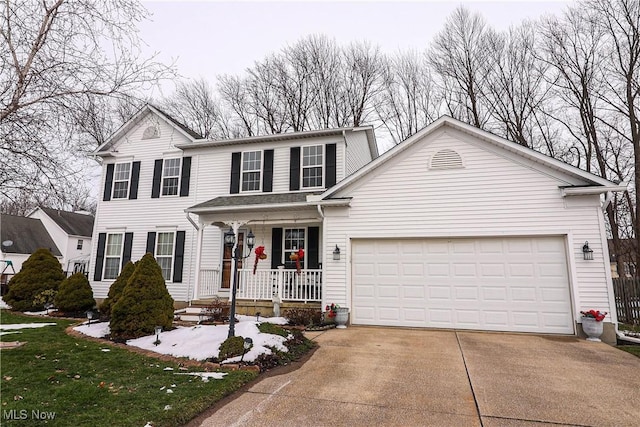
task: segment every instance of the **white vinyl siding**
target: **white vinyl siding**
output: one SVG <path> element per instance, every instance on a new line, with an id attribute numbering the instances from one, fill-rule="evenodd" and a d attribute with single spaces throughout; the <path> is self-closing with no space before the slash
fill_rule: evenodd
<path id="1" fill-rule="evenodd" d="M 324 166 L 324 145 L 316 145 L 314 146 L 304 146 L 301 151 L 302 161 L 302 172 L 301 176 L 302 182 L 302 188 L 318 188 L 323 186 Z"/>
<path id="2" fill-rule="evenodd" d="M 160 128 L 160 137 L 149 141 L 142 141 L 142 133 L 150 124 L 143 117 L 142 124 L 132 129 L 123 137 L 128 142 L 118 145 L 118 155 L 141 162 L 139 181 L 139 196 L 137 200 L 124 200 L 119 203 L 98 202 L 92 241 L 97 242 L 99 233 L 108 233 L 115 229 L 133 233 L 131 256 L 133 262 L 139 260 L 146 252 L 146 237 L 148 232 L 167 227 L 166 229 L 186 231 L 185 237 L 183 275 L 181 283 L 167 282 L 167 289 L 176 302 L 188 301 L 190 292 L 194 290 L 195 266 L 196 232 L 185 216 L 184 210 L 198 203 L 222 194 L 228 194 L 228 177 L 223 189 L 217 188 L 215 193 L 201 194 L 199 199 L 195 199 L 198 192 L 194 189 L 203 185 L 198 172 L 200 158 L 197 154 L 192 157 L 191 174 L 192 190 L 187 197 L 168 196 L 157 198 L 151 198 L 151 192 L 155 160 L 162 158 L 179 158 L 183 154 L 175 149 L 174 144 L 184 143 L 188 140 L 163 120 L 153 119 Z M 85 247 L 90 249 L 89 277 L 95 298 L 106 298 L 112 280 L 94 281 L 94 267 L 97 254 L 97 244 L 89 245 L 85 242 Z M 212 168 L 224 169 L 225 165 L 214 162 L 207 163 L 200 170 L 208 171 Z M 102 189 L 104 186 L 106 166 L 102 174 Z M 203 268 L 210 265 L 204 261 Z M 215 228 L 211 226 L 206 230 Z"/>
<path id="3" fill-rule="evenodd" d="M 350 260 L 351 242 L 356 239 L 381 238 L 415 238 L 558 235 L 566 239 L 570 289 L 574 320 L 579 319 L 579 309 L 592 308 L 610 312 L 614 311 L 606 247 L 602 246 L 605 230 L 599 195 L 562 198 L 560 186 L 587 184 L 577 178 L 533 162 L 453 129 L 447 128 L 445 133 L 438 131 L 426 136 L 410 149 L 395 156 L 368 175 L 331 197 L 351 197 L 350 208 L 325 208 L 325 258 L 336 245 L 345 249 L 344 259 Z M 349 305 L 352 301 L 351 266 L 348 262 L 325 262 L 323 277 L 325 284 L 323 302 Z M 454 149 L 464 160 L 464 168 L 433 171 L 426 169 L 432 155 L 445 148 Z M 594 251 L 594 261 L 583 260 L 582 247 L 587 240 Z"/>
<path id="4" fill-rule="evenodd" d="M 178 195 L 180 175 L 181 158 L 173 158 L 171 159 L 164 159 L 163 163 L 162 182 L 162 190 L 161 194 L 164 196 L 173 196 Z"/>
<path id="5" fill-rule="evenodd" d="M 159 232 L 157 235 L 155 253 L 156 260 L 162 271 L 163 277 L 166 281 L 170 281 L 172 279 L 173 267 L 174 245 L 175 232 Z"/>
<path id="6" fill-rule="evenodd" d="M 260 191 L 261 187 L 262 165 L 262 151 L 251 151 L 242 153 L 241 180 L 241 191 L 243 192 Z"/>
<path id="7" fill-rule="evenodd" d="M 120 233 L 116 234 L 108 234 L 106 242 L 103 274 L 103 278 L 106 280 L 116 279 L 120 272 L 120 268 L 121 264 L 123 247 L 123 234 Z"/>
<path id="8" fill-rule="evenodd" d="M 130 182 L 131 168 L 131 163 L 116 163 L 114 169 L 113 186 L 112 195 L 112 199 L 127 199 L 129 194 L 128 194 Z"/>

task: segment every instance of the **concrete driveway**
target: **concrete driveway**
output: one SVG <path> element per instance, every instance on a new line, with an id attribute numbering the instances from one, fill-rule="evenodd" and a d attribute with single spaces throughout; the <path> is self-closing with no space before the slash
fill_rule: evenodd
<path id="1" fill-rule="evenodd" d="M 571 337 L 364 327 L 351 327 L 345 330 L 332 330 L 311 335 L 321 346 L 300 369 L 264 379 L 196 424 L 203 426 L 533 426 L 548 425 L 613 426 L 640 426 L 640 359 L 602 343 L 593 343 Z"/>

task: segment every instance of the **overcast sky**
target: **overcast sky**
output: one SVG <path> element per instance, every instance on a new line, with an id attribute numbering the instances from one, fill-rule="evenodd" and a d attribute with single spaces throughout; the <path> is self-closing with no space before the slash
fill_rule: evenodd
<path id="1" fill-rule="evenodd" d="M 143 1 L 151 15 L 149 21 L 141 24 L 140 34 L 150 52 L 158 52 L 162 61 L 168 63 L 175 59 L 179 74 L 191 78 L 204 77 L 213 82 L 218 74 L 239 74 L 269 53 L 276 51 L 310 34 L 324 34 L 334 38 L 341 44 L 364 39 L 380 46 L 384 52 L 412 49 L 422 51 L 432 38 L 443 26 L 444 21 L 459 4 L 464 4 L 472 10 L 480 12 L 493 27 L 500 30 L 529 18 L 535 19 L 545 14 L 560 14 L 570 1 L 466 1 L 428 0 L 395 2 L 373 1 L 337 1 L 333 2 L 301 1 L 225 1 L 206 0 L 190 1 Z M 171 89 L 163 85 L 165 93 Z M 154 93 L 154 97 L 162 94 Z"/>

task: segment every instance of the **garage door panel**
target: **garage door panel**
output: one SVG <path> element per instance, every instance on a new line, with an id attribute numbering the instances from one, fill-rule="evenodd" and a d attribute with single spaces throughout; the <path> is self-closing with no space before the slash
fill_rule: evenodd
<path id="1" fill-rule="evenodd" d="M 573 333 L 573 325 L 564 240 L 560 237 L 499 238 L 403 240 L 357 240 L 353 242 L 353 299 L 352 322 L 358 324 L 454 328 L 528 332 Z"/>

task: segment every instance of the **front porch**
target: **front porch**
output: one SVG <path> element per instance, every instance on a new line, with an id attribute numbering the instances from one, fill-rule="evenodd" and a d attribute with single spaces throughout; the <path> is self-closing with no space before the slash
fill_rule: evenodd
<path id="1" fill-rule="evenodd" d="M 304 269 L 299 273 L 294 269 L 287 269 L 280 267 L 276 269 L 258 269 L 254 274 L 252 269 L 243 268 L 238 270 L 237 289 L 236 297 L 238 301 L 242 300 L 257 301 L 278 301 L 282 303 L 289 302 L 314 303 L 320 303 L 322 299 L 322 269 Z M 229 295 L 229 288 L 224 288 L 220 285 L 223 283 L 220 269 L 201 269 L 199 273 L 199 283 L 197 299 L 204 300 Z"/>

